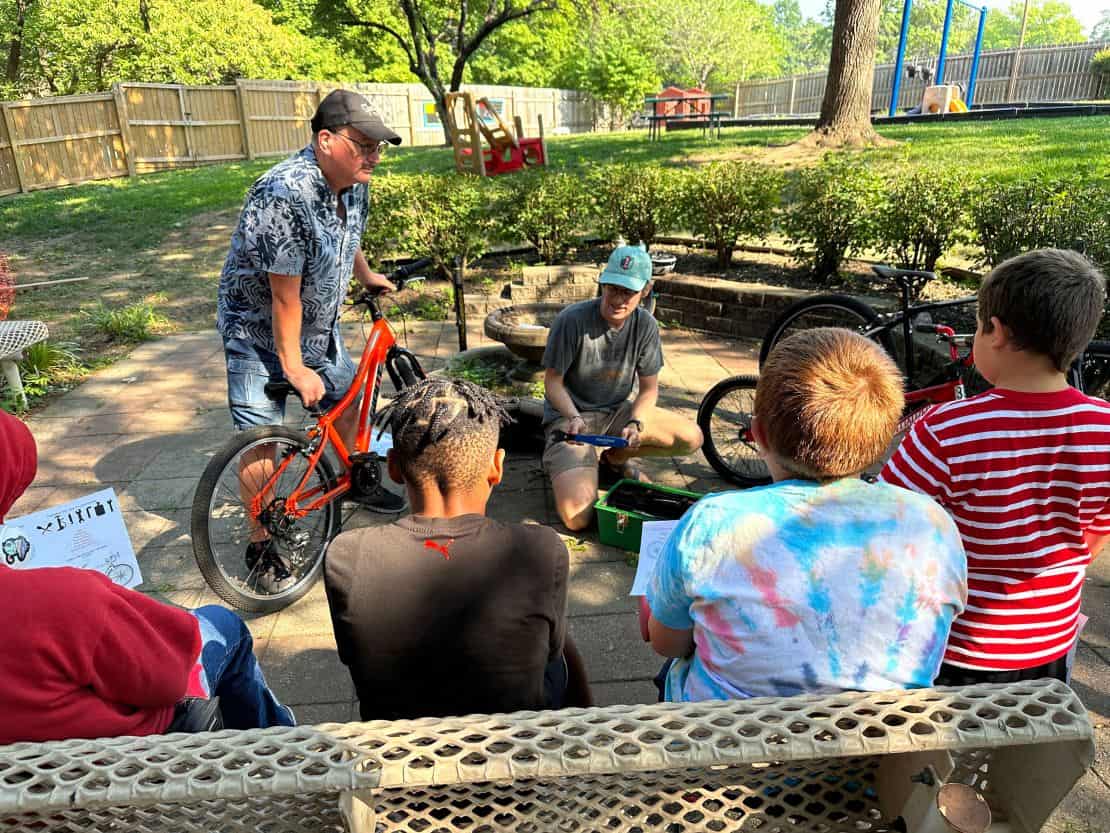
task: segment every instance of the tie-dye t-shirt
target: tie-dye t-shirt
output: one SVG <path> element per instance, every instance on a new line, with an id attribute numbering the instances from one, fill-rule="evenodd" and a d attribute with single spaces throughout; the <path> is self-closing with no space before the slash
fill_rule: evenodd
<path id="1" fill-rule="evenodd" d="M 935 502 L 897 487 L 849 478 L 826 484 L 791 479 L 765 487 L 706 496 L 690 509 L 666 542 L 647 594 L 653 616 L 668 628 L 694 631 L 695 654 L 672 664 L 666 684 L 666 700 L 690 701 L 930 686 L 939 667 L 953 618 L 963 610 L 966 597 L 966 562 L 959 534 L 950 517 Z"/>

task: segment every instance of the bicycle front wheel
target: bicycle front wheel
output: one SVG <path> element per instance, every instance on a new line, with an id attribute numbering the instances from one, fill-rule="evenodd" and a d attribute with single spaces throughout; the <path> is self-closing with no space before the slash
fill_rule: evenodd
<path id="1" fill-rule="evenodd" d="M 755 391 L 758 377 L 741 375 L 727 378 L 716 384 L 704 397 L 699 407 L 696 421 L 704 436 L 702 451 L 713 468 L 728 481 L 742 487 L 764 485 L 771 482 L 771 475 L 756 446 L 751 430 Z"/>
<path id="2" fill-rule="evenodd" d="M 761 344 L 759 363 L 761 368 L 771 351 L 781 340 L 796 332 L 821 327 L 837 327 L 849 329 L 862 334 L 875 327 L 879 321 L 879 316 L 869 305 L 851 296 L 839 294 L 826 294 L 803 299 L 789 306 L 770 327 Z M 876 334 L 875 339 L 892 357 L 896 356 L 893 342 L 888 331 Z"/>
<path id="3" fill-rule="evenodd" d="M 340 500 L 334 500 L 298 518 L 285 510 L 285 500 L 304 480 L 303 492 L 322 494 L 335 487 L 336 477 L 326 454 L 310 465 L 306 436 L 283 426 L 263 426 L 240 433 L 211 460 L 200 479 L 192 507 L 192 541 L 197 564 L 210 588 L 228 604 L 248 612 L 272 612 L 283 608 L 305 595 L 321 573 L 327 545 L 340 530 Z M 247 550 L 250 542 L 268 539 L 289 576 L 276 585 L 266 568 L 273 567 L 268 558 L 248 559 Z M 256 518 L 249 509 L 254 497 L 261 494 L 261 512 Z M 284 465 L 276 479 L 273 474 Z"/>

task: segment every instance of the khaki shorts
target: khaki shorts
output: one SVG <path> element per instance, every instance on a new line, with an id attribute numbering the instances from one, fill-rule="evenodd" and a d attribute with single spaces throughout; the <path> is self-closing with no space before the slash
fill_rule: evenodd
<path id="1" fill-rule="evenodd" d="M 566 442 L 551 442 L 551 433 L 556 430 L 566 430 L 570 420 L 565 418 L 560 418 L 545 426 L 546 447 L 542 459 L 543 467 L 550 479 L 570 469 L 596 467 L 604 448 L 585 444 L 570 444 Z M 586 425 L 585 433 L 618 435 L 631 417 L 631 402 L 627 401 L 614 410 L 584 412 L 580 414 Z"/>

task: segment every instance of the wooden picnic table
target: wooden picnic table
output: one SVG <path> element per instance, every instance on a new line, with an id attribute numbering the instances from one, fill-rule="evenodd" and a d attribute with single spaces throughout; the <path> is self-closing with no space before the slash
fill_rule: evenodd
<path id="1" fill-rule="evenodd" d="M 681 97 L 647 97 L 644 104 L 648 104 L 653 112 L 648 117 L 648 141 L 657 140 L 668 124 L 675 122 L 692 122 L 701 125 L 703 136 L 712 135 L 714 128 L 718 139 L 720 135 L 721 120 L 728 114 L 715 109 L 715 102 L 729 98 L 728 94 L 709 94 L 705 95 L 689 95 Z M 655 105 L 661 103 L 689 105 L 701 101 L 710 101 L 708 112 L 702 112 L 695 108 L 695 112 L 661 114 L 655 113 Z"/>

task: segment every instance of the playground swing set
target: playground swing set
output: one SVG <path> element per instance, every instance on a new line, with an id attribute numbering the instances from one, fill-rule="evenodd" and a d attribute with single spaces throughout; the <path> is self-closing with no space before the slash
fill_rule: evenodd
<path id="1" fill-rule="evenodd" d="M 976 6 L 966 0 L 946 0 L 947 4 L 943 25 L 939 55 L 933 85 L 925 88 L 919 110 L 923 114 L 933 113 L 967 112 L 973 103 L 985 26 L 988 9 L 984 6 Z M 955 3 L 960 3 L 978 13 L 979 19 L 968 83 L 966 100 L 961 99 L 960 87 L 955 84 L 944 84 L 945 66 Z M 900 37 L 893 80 L 889 117 L 895 117 L 897 109 L 903 74 L 913 0 L 904 0 Z M 928 71 L 918 67 L 910 67 L 911 72 L 918 71 L 928 81 Z"/>
<path id="2" fill-rule="evenodd" d="M 447 123 L 453 149 L 457 172 L 484 176 L 493 176 L 520 170 L 530 166 L 542 166 L 546 164 L 546 146 L 541 115 L 537 115 L 539 137 L 524 137 L 522 120 L 519 116 L 514 116 L 515 134 L 508 126 L 487 98 L 477 98 L 467 92 L 448 93 L 445 100 Z M 484 148 L 482 142 L 483 136 L 490 147 Z"/>

